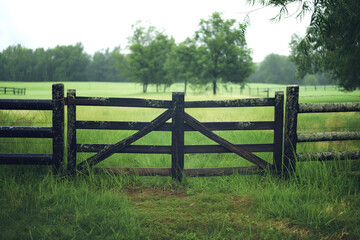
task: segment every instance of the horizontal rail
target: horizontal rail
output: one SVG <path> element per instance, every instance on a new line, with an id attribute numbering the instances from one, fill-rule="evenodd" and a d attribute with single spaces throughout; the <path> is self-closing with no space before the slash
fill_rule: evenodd
<path id="1" fill-rule="evenodd" d="M 0 109 L 3 110 L 52 110 L 52 100 L 44 99 L 0 99 Z"/>
<path id="2" fill-rule="evenodd" d="M 301 133 L 297 134 L 297 142 L 308 142 L 327 141 L 332 141 L 351 140 L 360 140 L 360 131 L 355 131 L 351 132 L 347 131 L 349 132 L 330 132 L 310 133 Z"/>
<path id="3" fill-rule="evenodd" d="M 230 100 L 210 101 L 186 101 L 185 104 L 185 108 L 200 108 L 229 107 L 250 107 L 271 106 L 275 106 L 275 99 L 273 98 L 255 98 L 251 99 L 242 99 Z"/>
<path id="4" fill-rule="evenodd" d="M 322 152 L 302 153 L 298 153 L 297 156 L 298 161 L 322 161 L 341 160 L 353 160 L 360 159 L 360 151 L 341 151 L 339 152 Z"/>
<path id="5" fill-rule="evenodd" d="M 133 107 L 154 108 L 170 108 L 172 103 L 171 101 L 161 100 L 146 99 L 130 98 L 111 98 L 91 97 L 77 97 L 74 99 L 69 99 L 65 98 L 65 104 L 71 104 L 91 106 L 106 106 L 129 107 Z"/>
<path id="6" fill-rule="evenodd" d="M 360 111 L 360 102 L 349 102 L 347 103 L 303 103 L 299 104 L 299 113 L 311 113 L 330 112 L 349 112 Z"/>
<path id="7" fill-rule="evenodd" d="M 0 137 L 14 137 L 35 138 L 52 138 L 53 136 L 53 132 L 51 127 L 24 127 L 12 126 L 8 127 L 0 126 Z"/>
<path id="8" fill-rule="evenodd" d="M 76 121 L 76 129 L 91 129 L 114 130 L 140 130 L 151 123 L 148 122 L 112 122 L 106 121 L 108 122 L 102 121 Z M 206 122 L 202 124 L 213 131 L 230 130 L 274 130 L 274 121 L 264 121 L 262 122 Z M 160 126 L 153 131 L 172 131 L 172 123 L 165 123 L 164 125 Z M 196 131 L 187 124 L 184 124 L 184 131 Z"/>
<path id="9" fill-rule="evenodd" d="M 254 166 L 248 167 L 233 167 L 211 168 L 185 169 L 184 170 L 184 174 L 189 177 L 195 177 L 216 176 L 231 175 L 235 173 L 240 174 L 246 175 L 253 174 L 258 174 L 263 172 L 259 168 Z M 109 172 L 116 175 L 119 174 L 135 174 L 141 176 L 171 176 L 171 168 L 141 168 L 119 167 L 95 167 L 94 170 L 97 173 L 105 172 Z"/>
<path id="10" fill-rule="evenodd" d="M 130 145 L 125 148 L 117 153 L 134 153 L 155 154 L 171 154 L 171 146 L 159 145 Z M 184 154 L 207 153 L 229 153 L 230 151 L 219 145 L 184 145 Z M 273 152 L 274 148 L 273 144 L 237 144 L 236 147 L 252 152 Z M 98 152 L 106 147 L 111 146 L 111 144 L 77 144 L 77 152 Z"/>
<path id="11" fill-rule="evenodd" d="M 0 164 L 12 164 L 33 165 L 52 165 L 52 154 L 16 154 L 4 153 L 0 153 Z"/>

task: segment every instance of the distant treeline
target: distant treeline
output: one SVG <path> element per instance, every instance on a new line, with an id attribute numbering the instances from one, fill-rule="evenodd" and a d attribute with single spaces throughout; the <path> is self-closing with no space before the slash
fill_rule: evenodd
<path id="1" fill-rule="evenodd" d="M 93 81 L 116 82 L 122 82 L 131 81 L 131 79 L 121 72 L 117 66 L 117 57 L 120 53 L 120 48 L 116 47 L 111 51 L 108 49 L 97 52 L 92 56 L 84 52 L 83 44 L 79 43 L 74 46 L 59 46 L 45 50 L 40 48 L 34 50 L 23 47 L 21 45 L 11 46 L 0 52 L 0 81 L 50 81 L 54 82 L 65 81 Z M 249 82 L 256 83 L 322 85 L 326 85 L 330 83 L 328 78 L 321 74 L 311 75 L 307 75 L 303 80 L 296 77 L 296 65 L 290 61 L 288 57 L 275 54 L 269 54 L 262 62 L 257 64 L 255 72 L 249 78 Z"/>
<path id="2" fill-rule="evenodd" d="M 315 85 L 326 85 L 330 84 L 329 78 L 328 78 L 322 74 L 306 75 L 304 78 L 299 78 L 297 73 L 297 69 L 296 65 L 292 62 L 288 56 L 284 56 L 275 54 L 269 54 L 261 63 L 257 64 L 255 72 L 249 77 L 249 81 L 253 83 L 259 83 L 282 84 L 292 84 Z"/>
<path id="3" fill-rule="evenodd" d="M 75 46 L 71 45 L 65 46 L 58 46 L 44 50 L 43 48 L 31 49 L 26 48 L 20 45 L 10 46 L 0 53 L 0 81 L 48 81 L 52 82 L 67 81 L 102 81 L 106 82 L 117 81 L 128 81 L 127 77 L 121 77 L 120 71 L 115 66 L 114 53 L 118 53 L 120 49 L 115 47 L 111 53 L 108 49 L 97 52 L 92 56 L 84 52 L 84 46 L 79 42 Z"/>

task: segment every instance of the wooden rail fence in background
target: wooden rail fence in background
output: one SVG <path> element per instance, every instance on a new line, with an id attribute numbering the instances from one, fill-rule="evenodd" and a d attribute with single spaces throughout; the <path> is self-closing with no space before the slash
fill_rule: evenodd
<path id="1" fill-rule="evenodd" d="M 22 88 L 6 87 L 0 87 L 0 95 L 12 94 L 15 95 L 26 95 L 26 88 Z"/>

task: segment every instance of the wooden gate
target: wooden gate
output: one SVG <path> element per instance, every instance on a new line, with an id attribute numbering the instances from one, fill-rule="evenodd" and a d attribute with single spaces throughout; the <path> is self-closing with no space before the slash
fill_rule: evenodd
<path id="1" fill-rule="evenodd" d="M 102 167 L 102 170 L 117 172 L 136 172 L 140 175 L 160 175 L 171 176 L 175 179 L 181 181 L 183 173 L 189 176 L 210 176 L 231 174 L 235 172 L 244 174 L 259 173 L 268 168 L 272 169 L 278 172 L 281 171 L 282 159 L 283 122 L 284 97 L 283 92 L 276 92 L 275 98 L 242 99 L 219 101 L 184 101 L 184 93 L 173 93 L 172 101 L 126 98 L 106 98 L 76 97 L 76 90 L 68 90 L 66 101 L 68 107 L 68 170 L 72 172 L 83 169 L 88 166 L 93 166 L 116 153 L 145 153 L 172 154 L 171 168 L 124 168 Z M 147 123 L 142 122 L 76 121 L 76 109 L 78 105 L 95 106 L 107 106 L 153 108 L 162 108 L 167 109 L 152 121 Z M 250 122 L 211 122 L 201 123 L 193 117 L 185 112 L 185 108 L 212 108 L 235 107 L 260 107 L 263 106 L 271 106 L 275 108 L 274 121 Z M 199 153 L 223 153 L 232 152 L 253 163 L 254 167 L 235 167 L 192 169 L 184 169 L 184 154 Z M 76 140 L 76 129 L 136 130 L 139 130 L 134 134 L 114 144 L 78 144 Z M 270 144 L 232 144 L 214 133 L 215 130 L 274 130 L 274 142 Z M 130 145 L 152 131 L 172 131 L 172 146 Z M 198 131 L 220 145 L 184 145 L 184 131 Z M 93 156 L 76 165 L 76 152 L 97 152 Z M 273 163 L 271 164 L 251 152 L 273 152 Z M 172 119 L 172 123 L 167 123 L 168 119 Z"/>

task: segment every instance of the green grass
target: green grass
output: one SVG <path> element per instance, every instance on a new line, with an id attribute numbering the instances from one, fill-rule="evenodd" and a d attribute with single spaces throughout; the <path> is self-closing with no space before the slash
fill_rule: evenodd
<path id="1" fill-rule="evenodd" d="M 236 175 L 220 177 L 198 178 L 187 178 L 180 184 L 166 177 L 115 176 L 108 174 L 95 174 L 91 172 L 71 178 L 52 175 L 50 167 L 26 166 L 0 166 L 0 239 L 360 239 L 360 209 L 359 180 L 347 174 L 360 168 L 358 161 L 335 161 L 326 163 L 310 162 L 298 163 L 296 175 L 287 180 L 278 178 L 270 174 L 249 176 Z M 77 96 L 134 97 L 164 99 L 171 99 L 171 92 L 156 93 L 154 88 L 143 95 L 140 86 L 130 83 L 92 83 L 65 83 L 65 89 L 77 88 Z M 299 132 L 359 130 L 359 113 L 330 114 L 309 114 L 299 115 Z M 201 121 L 273 121 L 273 109 L 269 107 L 259 108 L 219 109 L 191 109 L 185 110 Z M 77 107 L 79 120 L 146 121 L 150 121 L 164 110 L 96 107 Z M 110 166 L 151 167 L 170 167 L 171 158 L 167 155 L 116 154 L 100 164 Z M 252 165 L 234 154 L 196 154 L 185 156 L 185 168 L 240 166 Z M 15 126 L 51 126 L 51 112 L 11 111 L 0 111 L 0 125 Z M 0 152 L 51 153 L 51 140 L 0 138 Z M 135 132 L 131 131 L 78 130 L 78 143 L 114 143 Z M 338 91 L 322 90 L 318 88 L 315 95 L 308 89 L 305 93 L 300 89 L 300 102 L 355 101 L 359 98 L 359 91 L 347 94 Z M 220 131 L 216 133 L 234 143 L 272 143 L 273 131 Z M 358 140 L 328 143 L 298 144 L 299 152 L 359 150 Z M 51 83 L 11 83 L 1 82 L 2 86 L 27 87 L 27 95 L 20 98 L 51 98 Z M 248 98 L 248 95 L 239 96 L 234 89 L 232 93 L 220 90 L 220 94 L 215 97 L 208 93 L 197 94 L 193 91 L 186 95 L 186 100 Z M 153 132 L 133 144 L 149 144 L 170 145 L 171 133 Z M 189 132 L 185 135 L 185 144 L 215 144 L 200 134 Z M 258 155 L 271 162 L 273 154 L 263 153 Z M 181 91 L 183 86 L 176 83 L 170 91 Z M 84 154 L 78 156 L 79 162 L 92 154 Z M 6 95 L 1 97 L 19 98 L 19 96 Z M 265 85 L 252 85 L 256 88 Z M 243 93 L 248 93 L 246 88 Z"/>

